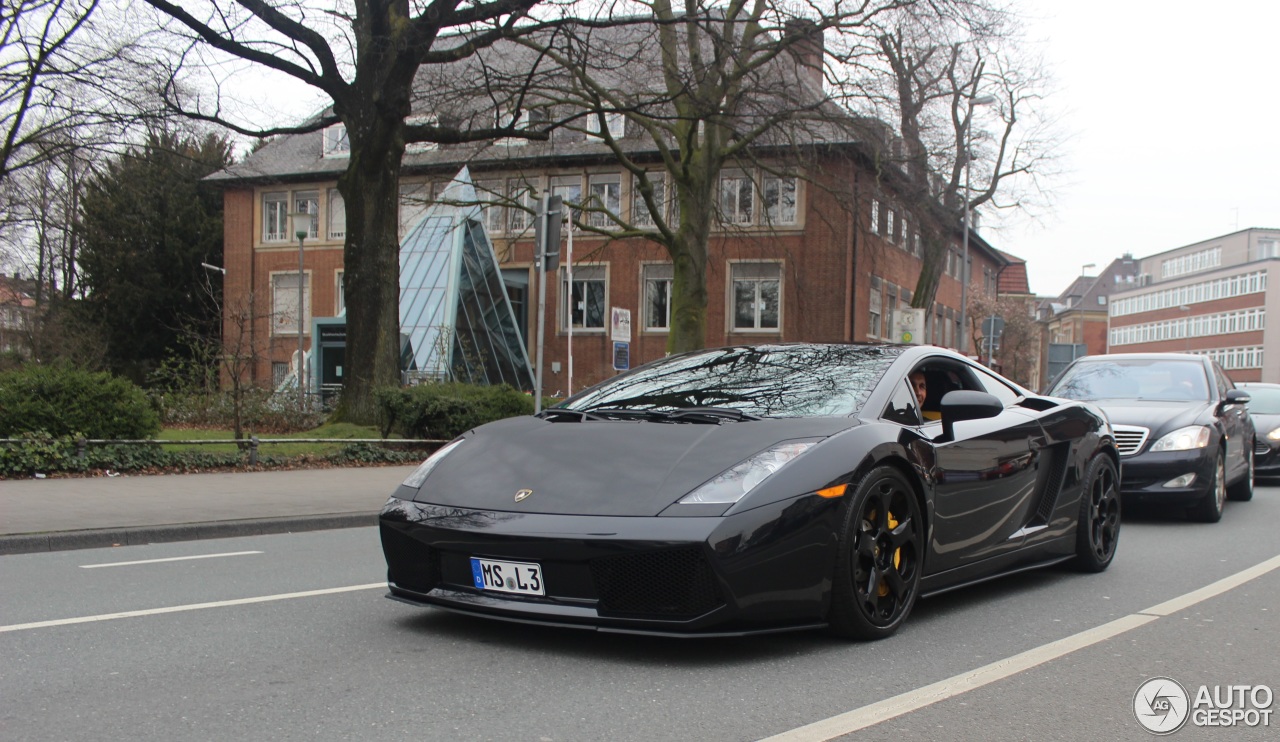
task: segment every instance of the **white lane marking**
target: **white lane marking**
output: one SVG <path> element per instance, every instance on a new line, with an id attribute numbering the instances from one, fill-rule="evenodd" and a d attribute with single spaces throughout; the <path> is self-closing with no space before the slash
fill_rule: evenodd
<path id="1" fill-rule="evenodd" d="M 1167 616 L 1203 601 L 1216 596 L 1280 567 L 1280 554 L 1261 563 L 1199 589 L 1139 612 L 1141 614 L 1157 616 Z"/>
<path id="2" fill-rule="evenodd" d="M 367 584 L 239 599 L 123 612 L 54 620 L 0 626 L 0 633 L 61 626 L 181 612 L 223 607 L 245 605 L 291 599 L 334 594 L 388 587 L 385 582 Z"/>
<path id="3" fill-rule="evenodd" d="M 210 554 L 143 560 L 96 564 L 80 565 L 80 568 L 88 569 L 108 567 L 126 566 L 159 563 L 225 557 L 262 554 L 262 551 L 241 551 L 235 552 Z"/>
<path id="4" fill-rule="evenodd" d="M 760 742 L 821 742 L 852 733 L 998 681 L 1079 650 L 1110 639 L 1218 595 L 1280 567 L 1280 554 L 1259 564 L 1179 597 L 1102 625 L 897 696 L 766 738 Z"/>

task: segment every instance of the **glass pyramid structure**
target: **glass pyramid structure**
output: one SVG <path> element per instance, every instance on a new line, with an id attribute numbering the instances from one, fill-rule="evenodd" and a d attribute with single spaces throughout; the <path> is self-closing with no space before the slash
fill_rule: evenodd
<path id="1" fill-rule="evenodd" d="M 407 234 L 400 246 L 400 328 L 407 341 L 405 365 L 418 378 L 496 385 L 505 383 L 520 390 L 533 390 L 534 382 L 532 369 L 520 329 L 504 285 L 497 258 L 484 226 L 482 211 L 468 169 L 464 168 Z"/>

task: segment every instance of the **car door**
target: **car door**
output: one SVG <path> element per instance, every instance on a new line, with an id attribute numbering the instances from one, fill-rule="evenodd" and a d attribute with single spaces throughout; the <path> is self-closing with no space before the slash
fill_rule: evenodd
<path id="1" fill-rule="evenodd" d="M 1226 438 L 1226 468 L 1228 481 L 1233 481 L 1246 471 L 1248 466 L 1247 450 L 1252 444 L 1250 438 L 1252 423 L 1248 416 L 1246 404 L 1223 405 L 1227 392 L 1235 387 L 1218 365 L 1213 363 L 1213 374 L 1217 389 L 1217 399 L 1215 413 L 1222 423 Z"/>
<path id="2" fill-rule="evenodd" d="M 1023 544 L 1023 528 L 1034 513 L 1038 502 L 1036 491 L 1036 458 L 1044 440 L 1043 432 L 1035 416 L 1016 406 L 1018 394 L 1004 385 L 993 389 L 979 382 L 978 371 L 964 367 L 957 372 L 965 388 L 994 393 L 1004 405 L 1004 410 L 993 418 L 956 422 L 952 441 L 935 441 L 934 469 L 932 475 L 935 491 L 929 573 L 935 573 L 972 564 L 1013 551 Z"/>

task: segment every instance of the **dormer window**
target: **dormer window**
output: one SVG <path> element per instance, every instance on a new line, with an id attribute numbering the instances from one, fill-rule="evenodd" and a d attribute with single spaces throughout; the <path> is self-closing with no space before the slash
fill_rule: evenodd
<path id="1" fill-rule="evenodd" d="M 323 157 L 345 157 L 350 155 L 350 142 L 345 124 L 340 123 L 329 126 L 323 130 Z"/>
<path id="2" fill-rule="evenodd" d="M 424 114 L 407 117 L 405 121 L 406 125 L 415 126 L 437 126 L 439 122 L 437 117 L 432 114 Z M 422 141 L 406 142 L 405 153 L 417 153 L 436 150 L 439 146 L 437 142 Z"/>
<path id="3" fill-rule="evenodd" d="M 530 112 L 526 109 L 521 110 L 518 115 L 513 117 L 512 111 L 504 108 L 497 111 L 495 122 L 496 127 L 501 128 L 511 127 L 517 130 L 527 129 L 530 123 Z M 527 139 L 516 137 L 504 137 L 495 141 L 496 145 L 511 146 L 522 146 L 528 143 Z"/>
<path id="4" fill-rule="evenodd" d="M 601 114 L 597 112 L 589 112 L 586 121 L 586 129 L 589 136 L 604 139 L 600 126 L 602 114 L 610 137 L 614 139 L 622 139 L 625 134 L 625 116 L 619 112 L 606 112 Z"/>

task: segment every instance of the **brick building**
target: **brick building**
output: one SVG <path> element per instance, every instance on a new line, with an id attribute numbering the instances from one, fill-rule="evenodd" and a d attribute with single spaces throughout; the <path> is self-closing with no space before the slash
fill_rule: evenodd
<path id="1" fill-rule="evenodd" d="M 850 136 L 831 126 L 795 147 L 760 151 L 720 175 L 720 218 L 711 238 L 706 284 L 709 292 L 706 345 L 787 341 L 860 341 L 892 338 L 893 310 L 908 305 L 921 268 L 920 216 L 902 205 L 892 167 L 877 159 L 885 140 Z M 297 346 L 297 299 L 299 246 L 286 215 L 306 211 L 318 217 L 303 243 L 304 335 L 315 318 L 342 312 L 345 215 L 335 180 L 348 164 L 344 129 L 337 127 L 279 138 L 213 178 L 225 192 L 225 295 L 228 308 L 253 304 L 252 342 L 261 352 L 252 376 L 260 383 L 281 379 Z M 593 202 L 600 211 L 581 214 L 583 220 L 608 219 L 605 210 L 643 229 L 650 224 L 630 176 L 588 126 L 556 130 L 549 141 L 502 140 L 484 145 L 410 145 L 402 164 L 401 238 L 464 164 L 481 192 L 491 194 L 484 218 L 532 358 L 537 295 L 530 207 L 543 192 L 563 196 L 566 202 Z M 609 239 L 580 230 L 574 234 L 572 285 L 564 269 L 548 286 L 544 390 L 567 393 L 614 374 L 608 322 L 612 306 L 631 310 L 631 365 L 659 359 L 666 351 L 672 265 L 665 249 L 643 238 Z M 945 229 L 948 256 L 934 304 L 927 312 L 926 339 L 951 348 L 959 341 L 960 271 L 960 224 Z M 971 293 L 994 293 L 1007 259 L 974 232 L 970 237 Z M 604 121 L 632 160 L 663 167 L 652 142 L 620 114 Z M 569 385 L 569 327 L 573 328 L 573 381 Z M 228 318 L 226 333 L 238 331 Z"/>
<path id="2" fill-rule="evenodd" d="M 1113 295 L 1109 310 L 1109 348 L 1116 352 L 1187 352 L 1209 355 L 1217 361 L 1234 381 L 1280 382 L 1280 328 L 1274 320 L 1268 328 L 1267 317 L 1280 317 L 1280 291 L 1267 291 L 1280 277 L 1280 229 L 1250 228 L 1152 255 L 1138 261 L 1139 269 L 1134 284 Z"/>

